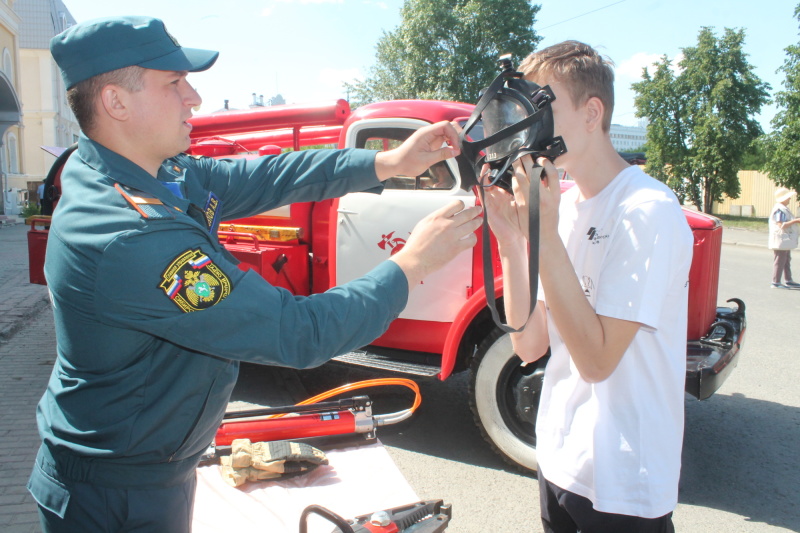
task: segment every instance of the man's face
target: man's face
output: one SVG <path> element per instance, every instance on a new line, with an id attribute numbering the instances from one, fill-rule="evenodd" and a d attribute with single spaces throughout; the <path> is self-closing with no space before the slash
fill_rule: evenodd
<path id="1" fill-rule="evenodd" d="M 143 90 L 128 94 L 132 103 L 131 112 L 131 125 L 135 128 L 139 147 L 151 158 L 160 162 L 185 150 L 190 146 L 191 125 L 187 121 L 192 115 L 192 108 L 200 104 L 202 100 L 196 91 L 188 83 L 185 72 L 164 71 L 145 69 L 143 76 Z"/>

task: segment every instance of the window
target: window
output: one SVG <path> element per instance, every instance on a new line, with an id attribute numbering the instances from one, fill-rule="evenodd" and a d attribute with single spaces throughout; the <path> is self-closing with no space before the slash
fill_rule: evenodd
<path id="1" fill-rule="evenodd" d="M 6 171 L 10 174 L 19 174 L 18 144 L 16 135 L 10 132 L 6 136 L 6 140 L 5 144 L 6 148 Z"/>
<path id="2" fill-rule="evenodd" d="M 14 68 L 12 57 L 10 51 L 5 47 L 3 51 L 2 70 L 8 78 L 12 85 L 14 84 Z"/>
<path id="3" fill-rule="evenodd" d="M 384 182 L 386 189 L 403 190 L 449 190 L 455 186 L 456 180 L 447 164 L 439 161 L 419 176 L 399 176 L 390 178 Z M 404 128 L 372 128 L 358 132 L 356 140 L 356 147 L 382 151 L 399 147 L 415 130 Z"/>

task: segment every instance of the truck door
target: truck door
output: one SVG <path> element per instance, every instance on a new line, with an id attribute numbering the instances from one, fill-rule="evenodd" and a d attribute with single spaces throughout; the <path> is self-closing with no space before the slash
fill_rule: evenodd
<path id="1" fill-rule="evenodd" d="M 336 239 L 336 285 L 341 284 L 363 275 L 401 249 L 417 222 L 432 212 L 456 199 L 462 200 L 467 207 L 475 205 L 475 195 L 460 188 L 456 163 L 451 160 L 438 163 L 419 176 L 401 176 L 388 179 L 383 194 L 355 193 L 342 197 L 338 204 Z M 452 322 L 466 300 L 472 277 L 472 250 L 467 250 L 442 269 L 426 278 L 410 295 L 409 303 L 400 318 L 441 322 Z M 382 150 L 395 148 L 426 122 L 409 119 L 376 119 L 355 122 L 348 132 L 346 146 Z"/>

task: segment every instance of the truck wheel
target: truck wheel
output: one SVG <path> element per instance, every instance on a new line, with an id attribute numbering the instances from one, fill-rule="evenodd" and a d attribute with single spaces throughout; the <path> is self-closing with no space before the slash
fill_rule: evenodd
<path id="1" fill-rule="evenodd" d="M 535 472 L 537 468 L 535 426 L 545 367 L 548 357 L 544 357 L 534 363 L 524 365 L 520 358 L 514 353 L 509 335 L 496 327 L 480 345 L 471 366 L 470 393 L 470 405 L 476 424 L 484 438 L 505 461 L 525 472 Z"/>

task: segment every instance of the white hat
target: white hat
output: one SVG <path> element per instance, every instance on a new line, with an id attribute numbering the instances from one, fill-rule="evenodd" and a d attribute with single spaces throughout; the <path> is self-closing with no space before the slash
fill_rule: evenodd
<path id="1" fill-rule="evenodd" d="M 774 192 L 776 202 L 781 203 L 786 200 L 796 195 L 796 191 L 790 190 L 785 187 L 780 187 Z"/>

